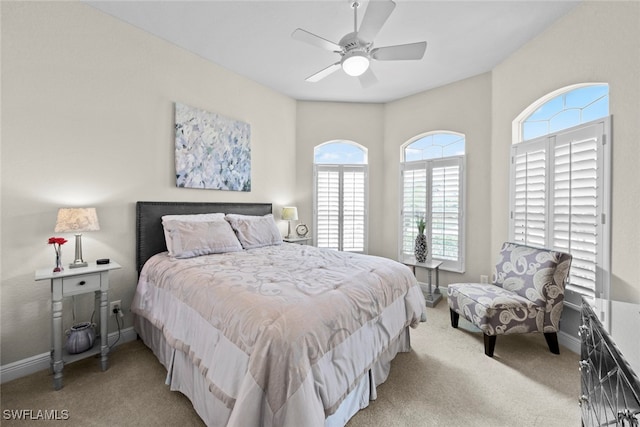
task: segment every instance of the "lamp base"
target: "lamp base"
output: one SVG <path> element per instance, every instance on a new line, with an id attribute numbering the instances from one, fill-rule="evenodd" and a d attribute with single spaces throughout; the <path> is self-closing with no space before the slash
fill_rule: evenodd
<path id="1" fill-rule="evenodd" d="M 87 267 L 88 265 L 88 263 L 86 262 L 76 262 L 69 264 L 69 268 L 74 268 Z"/>
<path id="2" fill-rule="evenodd" d="M 88 263 L 83 261 L 82 250 L 82 246 L 81 233 L 77 233 L 75 236 L 75 255 L 74 262 L 69 265 L 70 268 L 74 268 L 87 267 Z"/>

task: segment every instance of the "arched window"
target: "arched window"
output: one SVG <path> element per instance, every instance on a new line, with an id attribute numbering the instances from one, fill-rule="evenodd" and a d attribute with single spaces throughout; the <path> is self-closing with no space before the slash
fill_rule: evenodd
<path id="1" fill-rule="evenodd" d="M 403 161 L 405 162 L 460 156 L 465 154 L 465 136 L 460 134 L 451 132 L 434 132 L 419 137 L 406 144 L 403 150 Z"/>
<path id="2" fill-rule="evenodd" d="M 314 147 L 314 241 L 316 246 L 320 247 L 353 252 L 367 253 L 368 198 L 367 149 L 354 142 L 341 140 L 327 142 Z"/>
<path id="3" fill-rule="evenodd" d="M 459 133 L 447 131 L 437 131 L 420 135 L 410 140 L 402 146 L 401 163 L 402 200 L 401 215 L 400 246 L 401 250 L 400 259 L 409 260 L 414 256 L 414 243 L 418 230 L 416 222 L 420 217 L 426 221 L 425 233 L 427 237 L 429 259 L 442 261 L 442 269 L 460 272 L 464 272 L 464 223 L 463 219 L 465 136 Z"/>
<path id="4" fill-rule="evenodd" d="M 609 255 L 610 167 L 611 127 L 608 102 L 608 84 L 581 84 L 567 87 L 551 93 L 535 102 L 514 121 L 514 139 L 511 151 L 510 226 L 510 240 L 536 246 L 552 248 L 572 254 L 571 278 L 567 289 L 591 297 L 608 297 L 609 281 Z"/>
<path id="5" fill-rule="evenodd" d="M 519 135 L 513 142 L 519 142 L 558 132 L 562 130 L 592 121 L 609 115 L 609 89 L 607 84 L 579 84 L 560 89 L 543 97 L 524 110 L 514 122 Z"/>
<path id="6" fill-rule="evenodd" d="M 357 164 L 362 165 L 367 164 L 367 149 L 356 143 L 348 141 L 331 141 L 319 145 L 314 148 L 314 164 Z"/>

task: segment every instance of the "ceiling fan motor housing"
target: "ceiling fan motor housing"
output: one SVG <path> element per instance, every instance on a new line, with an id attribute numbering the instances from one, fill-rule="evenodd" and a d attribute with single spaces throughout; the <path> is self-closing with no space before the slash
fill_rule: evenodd
<path id="1" fill-rule="evenodd" d="M 353 50 L 360 50 L 366 53 L 367 52 L 368 44 L 362 40 L 358 38 L 357 33 L 353 32 L 346 35 L 340 40 L 339 45 L 343 47 L 344 53 L 347 53 Z"/>

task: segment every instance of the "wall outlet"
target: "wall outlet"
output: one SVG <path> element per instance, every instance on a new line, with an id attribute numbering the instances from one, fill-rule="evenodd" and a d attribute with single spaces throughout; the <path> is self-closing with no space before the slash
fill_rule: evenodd
<path id="1" fill-rule="evenodd" d="M 488 284 L 488 276 L 486 275 L 480 275 L 480 283 L 483 284 Z"/>
<path id="2" fill-rule="evenodd" d="M 110 316 L 114 316 L 117 313 L 122 311 L 122 305 L 121 300 L 118 300 L 110 302 L 109 308 L 109 312 Z M 113 311 L 116 310 L 115 312 Z"/>

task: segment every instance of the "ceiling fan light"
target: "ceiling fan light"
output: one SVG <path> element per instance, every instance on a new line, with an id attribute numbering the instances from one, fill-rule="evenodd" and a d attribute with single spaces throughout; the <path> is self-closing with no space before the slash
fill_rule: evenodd
<path id="1" fill-rule="evenodd" d="M 355 77 L 359 76 L 366 72 L 369 67 L 369 58 L 362 52 L 357 51 L 355 52 L 349 52 L 343 57 L 341 65 L 346 74 Z"/>

